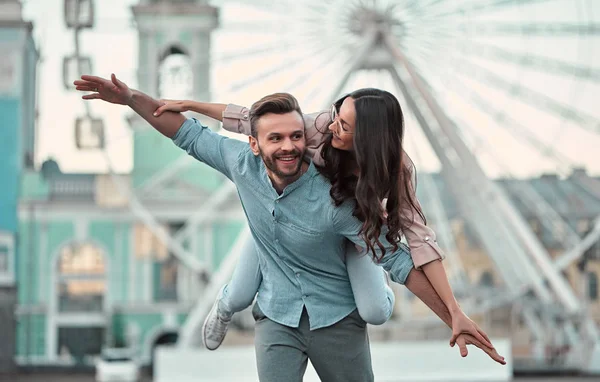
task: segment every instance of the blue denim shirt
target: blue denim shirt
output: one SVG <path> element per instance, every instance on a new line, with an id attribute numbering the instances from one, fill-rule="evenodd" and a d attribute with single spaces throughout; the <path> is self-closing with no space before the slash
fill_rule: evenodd
<path id="1" fill-rule="evenodd" d="M 193 119 L 187 119 L 173 138 L 174 143 L 194 157 L 222 173 L 235 183 L 256 245 L 263 279 L 258 292 L 257 301 L 261 309 L 268 318 L 283 325 L 297 328 L 304 306 L 308 312 L 311 330 L 329 326 L 339 321 L 356 309 L 354 298 L 345 264 L 345 247 L 347 238 L 360 246 L 365 246 L 358 234 L 362 225 L 352 214 L 352 207 L 349 202 L 335 208 L 329 193 L 331 185 L 311 163 L 307 171 L 296 181 L 285 188 L 280 196 L 273 187 L 261 158 L 253 154 L 248 143 L 243 142 L 216 134 Z M 401 245 L 396 252 L 387 251 L 382 265 L 391 272 L 392 280 L 403 283 L 414 265 L 405 245 Z"/>

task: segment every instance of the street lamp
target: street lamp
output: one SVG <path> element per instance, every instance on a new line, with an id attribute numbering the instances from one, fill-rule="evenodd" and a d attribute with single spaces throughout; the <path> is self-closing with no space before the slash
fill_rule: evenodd
<path id="1" fill-rule="evenodd" d="M 94 23 L 94 5 L 93 0 L 64 0 L 64 16 L 66 24 L 68 28 L 92 28 Z"/>
<path id="2" fill-rule="evenodd" d="M 105 141 L 104 124 L 102 119 L 95 118 L 88 116 L 84 116 L 76 118 L 75 127 L 75 142 L 78 149 L 90 150 L 93 149 L 104 149 L 105 145 Z"/>
<path id="3" fill-rule="evenodd" d="M 63 58 L 63 82 L 65 89 L 74 91 L 75 87 L 72 82 L 83 74 L 93 73 L 92 68 L 92 63 L 90 57 L 84 56 L 71 55 Z"/>

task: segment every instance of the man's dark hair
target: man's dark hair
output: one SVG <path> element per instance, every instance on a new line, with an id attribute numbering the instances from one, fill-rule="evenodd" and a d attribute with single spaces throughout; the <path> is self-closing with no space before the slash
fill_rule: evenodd
<path id="1" fill-rule="evenodd" d="M 263 116 L 270 113 L 277 114 L 285 114 L 296 111 L 302 116 L 302 112 L 296 98 L 292 95 L 288 93 L 273 93 L 275 94 L 268 95 L 262 98 L 253 104 L 250 110 L 249 117 L 250 115 L 251 135 L 255 138 L 257 138 L 257 128 L 258 120 Z"/>

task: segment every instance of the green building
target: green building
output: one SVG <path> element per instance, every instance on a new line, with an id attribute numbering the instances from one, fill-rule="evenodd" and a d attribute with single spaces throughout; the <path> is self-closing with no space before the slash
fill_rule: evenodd
<path id="1" fill-rule="evenodd" d="M 4 112 L 0 134 L 10 134 L 1 140 L 3 157 L 8 152 L 9 160 L 0 162 L 0 177 L 9 181 L 9 187 L 1 187 L 0 283 L 7 279 L 6 290 L 17 291 L 18 307 L 6 305 L 6 316 L 16 310 L 16 340 L 12 341 L 14 350 L 7 349 L 4 358 L 25 365 L 90 364 L 103 346 L 131 347 L 137 351 L 143 363 L 151 362 L 154 344 L 174 342 L 187 314 L 196 302 L 213 273 L 234 243 L 245 221 L 235 190 L 224 177 L 188 156 L 142 121 L 133 117 L 129 119 L 134 135 L 134 167 L 130 174 L 64 174 L 55 160 L 49 159 L 37 170 L 31 167 L 34 124 L 35 67 L 37 56 L 31 36 L 31 24 L 12 21 L 0 23 L 0 40 L 16 41 L 14 78 L 0 80 L 0 111 Z M 192 80 L 184 84 L 188 97 L 207 98 L 210 33 L 218 24 L 218 11 L 202 1 L 173 2 L 142 1 L 133 8 L 139 31 L 139 86 L 142 91 L 163 97 L 179 84 L 167 77 L 176 70 L 194 74 Z M 0 328 L 7 336 L 15 329 Z"/>

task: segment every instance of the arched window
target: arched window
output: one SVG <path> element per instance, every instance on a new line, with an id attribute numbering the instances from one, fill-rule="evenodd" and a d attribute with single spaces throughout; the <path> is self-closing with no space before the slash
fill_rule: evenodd
<path id="1" fill-rule="evenodd" d="M 193 74 L 190 57 L 177 47 L 171 47 L 166 51 L 164 56 L 160 63 L 159 70 L 158 90 L 161 98 L 166 99 L 189 99 L 193 98 Z"/>
<path id="2" fill-rule="evenodd" d="M 58 306 L 59 312 L 98 312 L 103 310 L 104 297 L 106 290 L 106 265 L 102 250 L 93 244 L 87 243 L 74 243 L 67 246 L 62 249 L 59 257 L 57 266 L 58 300 Z"/>
<path id="3" fill-rule="evenodd" d="M 589 272 L 588 275 L 588 296 L 591 301 L 597 301 L 598 299 L 598 277 L 596 273 L 594 272 Z"/>

